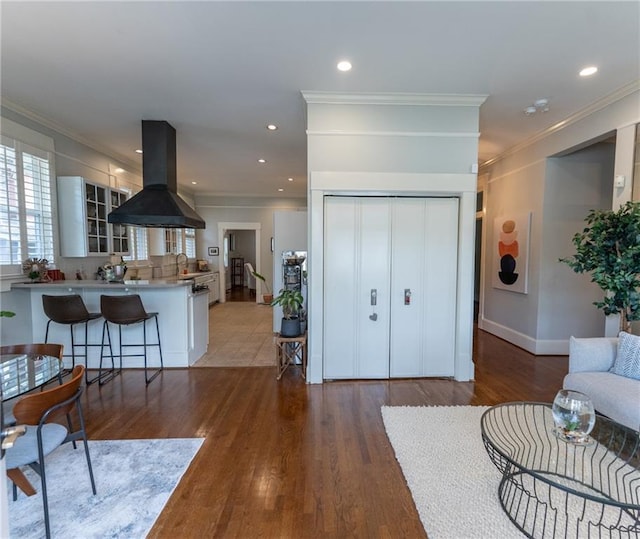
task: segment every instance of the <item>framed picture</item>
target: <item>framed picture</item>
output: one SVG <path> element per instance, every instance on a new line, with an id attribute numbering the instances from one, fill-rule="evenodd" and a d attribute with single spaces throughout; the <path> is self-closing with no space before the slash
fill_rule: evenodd
<path id="1" fill-rule="evenodd" d="M 208 247 L 208 255 L 211 256 L 219 256 L 219 248 L 217 247 Z"/>
<path id="2" fill-rule="evenodd" d="M 493 250 L 493 270 L 492 283 L 493 287 L 520 293 L 527 294 L 528 290 L 528 264 L 531 218 L 531 213 L 524 213 L 495 218 L 494 223 Z"/>

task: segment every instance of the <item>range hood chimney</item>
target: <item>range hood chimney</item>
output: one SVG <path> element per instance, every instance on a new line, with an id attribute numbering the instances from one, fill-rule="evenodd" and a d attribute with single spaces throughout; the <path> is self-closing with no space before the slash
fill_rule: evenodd
<path id="1" fill-rule="evenodd" d="M 176 130 L 166 121 L 142 120 L 143 177 L 143 189 L 129 200 L 108 215 L 108 222 L 112 223 L 155 228 L 190 228 L 205 229 L 205 221 L 177 194 L 176 155 Z"/>

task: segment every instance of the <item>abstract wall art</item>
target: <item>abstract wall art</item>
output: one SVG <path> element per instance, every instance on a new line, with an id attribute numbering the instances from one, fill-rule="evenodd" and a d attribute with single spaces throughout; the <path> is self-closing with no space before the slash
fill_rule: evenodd
<path id="1" fill-rule="evenodd" d="M 493 249 L 494 264 L 493 266 L 492 287 L 527 294 L 528 274 L 529 240 L 530 232 L 531 213 L 524 214 L 511 215 L 495 218 L 494 222 Z"/>

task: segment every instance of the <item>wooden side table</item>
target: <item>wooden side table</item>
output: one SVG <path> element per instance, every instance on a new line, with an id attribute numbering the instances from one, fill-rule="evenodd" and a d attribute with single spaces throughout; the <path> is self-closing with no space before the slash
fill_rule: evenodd
<path id="1" fill-rule="evenodd" d="M 307 352 L 306 347 L 307 337 L 306 332 L 304 334 L 296 337 L 283 337 L 278 333 L 275 334 L 276 356 L 278 371 L 277 380 L 280 380 L 285 370 L 291 365 L 297 365 L 296 360 L 300 360 L 301 374 L 306 382 L 307 356 Z"/>

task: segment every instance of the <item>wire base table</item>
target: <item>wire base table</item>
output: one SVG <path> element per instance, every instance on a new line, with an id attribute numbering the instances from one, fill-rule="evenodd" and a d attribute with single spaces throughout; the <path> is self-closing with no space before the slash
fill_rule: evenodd
<path id="1" fill-rule="evenodd" d="M 482 439 L 489 456 L 502 475 L 498 490 L 499 499 L 505 512 L 518 529 L 530 538 L 640 538 L 640 434 L 602 416 L 597 416 L 591 443 L 576 444 L 560 440 L 554 433 L 554 424 L 550 404 L 519 402 L 495 406 L 486 411 L 481 418 Z"/>

